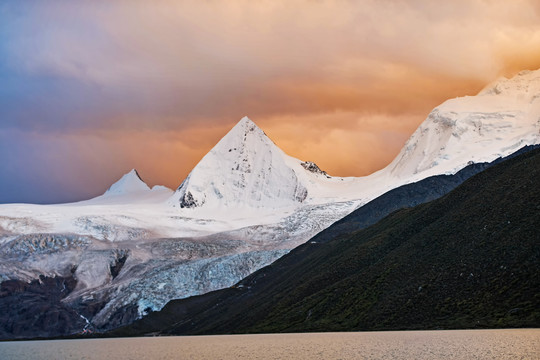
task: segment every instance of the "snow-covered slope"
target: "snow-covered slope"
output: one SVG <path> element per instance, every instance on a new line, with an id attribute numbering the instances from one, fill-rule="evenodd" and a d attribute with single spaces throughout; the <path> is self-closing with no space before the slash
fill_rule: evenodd
<path id="1" fill-rule="evenodd" d="M 502 78 L 489 85 L 476 96 L 470 96 L 451 99 L 434 109 L 411 137 L 396 158 L 387 168 L 392 176 L 411 181 L 437 174 L 450 174 L 456 172 L 471 162 L 485 162 L 509 155 L 524 146 L 540 143 L 540 70 L 534 71 L 523 71 L 511 79 Z"/>
<path id="2" fill-rule="evenodd" d="M 104 195 L 107 196 L 123 195 L 133 193 L 151 191 L 147 184 L 143 181 L 138 173 L 134 168 L 128 173 L 126 174 L 120 179 L 116 182 L 106 191 Z"/>
<path id="3" fill-rule="evenodd" d="M 432 175 L 456 172 L 471 162 L 490 161 L 509 154 L 525 145 L 540 143 L 540 70 L 523 72 L 511 79 L 501 79 L 483 90 L 479 95 L 449 100 L 435 109 L 413 134 L 396 159 L 387 167 L 366 177 L 331 177 L 314 164 L 285 155 L 249 118 L 243 118 L 198 164 L 175 192 L 160 186 L 150 189 L 133 169 L 99 197 L 77 203 L 56 205 L 0 204 L 0 279 L 34 280 L 41 274 L 49 276 L 74 276 L 80 281 L 68 300 L 79 308 L 100 309 L 90 320 L 97 326 L 111 326 L 109 320 L 116 316 L 128 320 L 150 309 L 158 310 L 170 299 L 193 295 L 232 285 L 250 272 L 271 262 L 363 204 L 391 189 Z M 118 275 L 110 267 L 122 267 Z M 136 313 L 124 317 L 127 308 Z"/>
<path id="4" fill-rule="evenodd" d="M 510 79 L 500 79 L 483 90 L 479 95 L 451 99 L 434 109 L 411 137 L 395 160 L 385 168 L 366 177 L 354 178 L 331 177 L 312 163 L 299 160 L 287 155 L 273 143 L 258 126 L 246 117 L 240 120 L 197 165 L 174 193 L 163 187 L 155 187 L 151 191 L 134 170 L 125 175 L 103 195 L 93 199 L 73 204 L 42 206 L 14 204 L 0 206 L 0 231 L 11 233 L 51 232 L 74 233 L 112 240 L 128 240 L 133 236 L 145 238 L 194 236 L 241 229 L 250 226 L 278 224 L 294 217 L 296 213 L 312 206 L 343 203 L 341 215 L 395 187 L 433 175 L 454 173 L 472 162 L 490 161 L 509 154 L 526 145 L 540 143 L 540 70 L 523 72 Z M 323 221 L 320 226 L 330 225 Z"/>
<path id="5" fill-rule="evenodd" d="M 260 217 L 279 209 L 284 211 L 297 209 L 302 206 L 340 201 L 348 201 L 360 199 L 359 191 L 369 183 L 376 186 L 375 176 L 368 178 L 351 178 L 331 177 L 312 162 L 304 162 L 287 155 L 249 118 L 243 117 L 195 167 L 167 203 L 181 209 L 190 216 L 229 219 L 233 217 Z M 235 209 L 234 214 L 227 213 L 226 209 Z"/>
<path id="6" fill-rule="evenodd" d="M 125 174 L 116 182 L 102 195 L 89 200 L 79 202 L 72 204 L 65 204 L 68 205 L 83 206 L 83 208 L 89 205 L 116 205 L 125 204 L 129 205 L 140 204 L 162 204 L 166 199 L 172 195 L 173 191 L 165 186 L 157 185 L 150 189 L 148 185 L 142 180 L 136 169 L 132 169 L 131 171 Z"/>
<path id="7" fill-rule="evenodd" d="M 292 204 L 304 202 L 307 195 L 307 189 L 299 180 L 294 170 L 287 166 L 284 160 L 285 155 L 266 135 L 263 131 L 248 118 L 244 116 L 196 166 L 177 190 L 170 201 L 171 205 L 187 208 L 205 207 L 209 208 L 224 207 L 235 208 L 239 207 L 268 208 L 286 207 Z"/>

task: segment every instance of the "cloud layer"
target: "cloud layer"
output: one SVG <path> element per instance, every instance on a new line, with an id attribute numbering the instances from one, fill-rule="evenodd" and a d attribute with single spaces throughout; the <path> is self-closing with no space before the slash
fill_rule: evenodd
<path id="1" fill-rule="evenodd" d="M 362 176 L 387 165 L 432 108 L 448 98 L 475 93 L 500 75 L 510 75 L 524 68 L 540 68 L 540 7 L 537 1 L 468 0 L 447 2 L 419 1 L 229 1 L 225 2 L 177 1 L 8 2 L 0 3 L 0 201 L 54 202 L 81 199 L 101 193 L 119 176 L 135 166 L 149 183 L 177 187 L 197 161 L 244 115 L 248 115 L 290 155 L 316 162 L 331 174 Z"/>

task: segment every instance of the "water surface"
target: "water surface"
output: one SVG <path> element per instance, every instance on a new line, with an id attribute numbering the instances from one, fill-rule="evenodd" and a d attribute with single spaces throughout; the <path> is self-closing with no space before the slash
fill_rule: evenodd
<path id="1" fill-rule="evenodd" d="M 200 336 L 137 338 L 67 340 L 5 342 L 0 342 L 0 357 L 5 360 L 12 359 L 259 359 L 440 359 L 540 359 L 540 329 L 515 329 L 513 330 L 466 330 L 333 333 Z"/>

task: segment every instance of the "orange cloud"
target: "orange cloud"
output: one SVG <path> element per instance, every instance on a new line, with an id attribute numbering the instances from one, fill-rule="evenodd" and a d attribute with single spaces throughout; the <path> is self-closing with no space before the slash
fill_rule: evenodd
<path id="1" fill-rule="evenodd" d="M 43 158 L 44 163 L 62 162 L 61 170 L 81 183 L 81 192 L 97 194 L 124 172 L 135 166 L 149 183 L 176 187 L 203 155 L 244 115 L 251 117 L 275 142 L 294 157 L 315 161 L 331 174 L 346 176 L 364 175 L 390 163 L 408 137 L 434 107 L 451 97 L 476 94 L 485 84 L 502 75 L 510 75 L 524 68 L 540 68 L 540 12 L 537 0 L 378 1 L 368 0 L 360 2 L 308 1 L 147 2 L 143 1 L 47 2 L 3 3 L 0 7 L 2 18 L 0 41 L 0 78 L 4 79 L 0 93 L 0 132 L 13 129 L 26 134 L 23 141 L 35 141 L 36 153 L 54 154 Z M 34 166 L 33 160 L 22 150 L 4 161 Z M 70 146 L 71 152 L 58 150 Z"/>

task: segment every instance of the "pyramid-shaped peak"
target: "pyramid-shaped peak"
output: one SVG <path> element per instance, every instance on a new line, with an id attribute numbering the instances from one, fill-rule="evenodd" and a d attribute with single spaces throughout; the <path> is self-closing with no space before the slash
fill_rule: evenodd
<path id="1" fill-rule="evenodd" d="M 237 123 L 236 127 L 237 126 L 241 126 L 246 128 L 249 127 L 257 127 L 257 126 L 249 117 L 245 116 Z"/>
<path id="2" fill-rule="evenodd" d="M 256 133 L 265 135 L 263 131 L 250 119 L 245 115 L 224 137 L 235 136 L 247 136 L 248 134 L 253 132 Z"/>
<path id="3" fill-rule="evenodd" d="M 138 172 L 134 167 L 131 171 L 124 175 L 125 176 L 133 177 L 134 176 L 138 178 L 139 180 L 144 182 L 140 176 Z"/>
<path id="4" fill-rule="evenodd" d="M 307 190 L 299 181 L 294 171 L 287 164 L 285 160 L 286 156 L 249 117 L 244 117 L 205 155 L 180 186 L 171 199 L 170 204 L 184 208 L 192 208 L 204 206 L 213 207 L 231 206 L 236 207 L 259 207 L 263 206 L 275 208 L 303 202 L 307 195 Z"/>
<path id="5" fill-rule="evenodd" d="M 256 123 L 246 116 L 244 116 L 233 128 L 231 131 L 235 129 L 240 129 L 244 131 L 245 133 L 254 132 L 259 132 L 264 133 L 261 128 L 258 127 Z"/>
<path id="6" fill-rule="evenodd" d="M 142 179 L 136 169 L 132 169 L 132 170 L 125 174 L 106 191 L 104 195 L 120 195 L 137 192 L 145 191 L 149 191 L 150 189 L 146 183 Z"/>
<path id="7" fill-rule="evenodd" d="M 259 128 L 252 120 L 245 116 L 222 138 L 210 152 L 214 154 L 219 153 L 233 152 L 235 151 L 245 153 L 243 152 L 249 149 L 255 151 L 259 148 L 268 146 L 275 147 L 275 144 L 267 136 L 262 129 Z"/>

